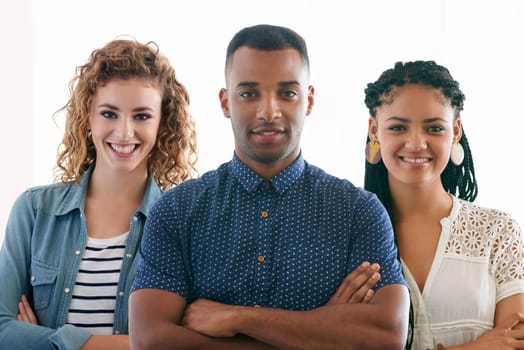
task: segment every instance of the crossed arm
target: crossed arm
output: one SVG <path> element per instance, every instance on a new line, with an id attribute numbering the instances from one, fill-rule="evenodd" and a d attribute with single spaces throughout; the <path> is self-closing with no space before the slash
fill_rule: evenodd
<path id="1" fill-rule="evenodd" d="M 495 317 L 495 325 L 493 329 L 487 332 L 474 341 L 470 343 L 450 347 L 446 347 L 446 350 L 483 350 L 506 349 L 510 350 L 517 349 L 524 349 L 524 294 L 517 294 L 506 298 L 497 303 Z"/>
<path id="2" fill-rule="evenodd" d="M 374 294 L 372 289 L 380 279 L 379 268 L 377 264 L 371 265 L 367 263 L 363 263 L 344 280 L 339 288 L 327 304 L 348 303 L 366 303 L 370 301 Z M 108 349 L 129 349 L 129 337 L 126 335 L 114 335 L 110 336 L 90 336 L 80 349 L 84 350 L 95 349 L 99 350 Z M 218 346 L 222 344 L 224 348 L 231 348 L 233 343 L 236 348 L 263 349 L 271 349 L 272 347 L 258 342 L 253 339 L 244 336 L 236 336 L 235 339 L 213 339 L 212 342 Z M 18 307 L 19 312 L 17 316 L 17 321 L 29 324 L 38 325 L 38 319 L 25 295 L 22 295 Z M 198 348 L 198 339 L 202 338 L 207 342 L 210 340 L 198 334 L 194 334 L 197 342 L 196 348 Z M 192 332 L 188 332 L 191 338 Z"/>
<path id="3" fill-rule="evenodd" d="M 277 309 L 226 305 L 208 300 L 200 299 L 187 306 L 184 298 L 176 294 L 165 291 L 150 289 L 136 290 L 130 297 L 130 323 L 131 345 L 133 349 L 326 349 L 403 349 L 407 330 L 407 319 L 409 304 L 407 288 L 401 285 L 389 285 L 380 289 L 375 293 L 369 290 L 379 279 L 369 278 L 377 272 L 367 264 L 363 264 L 343 281 L 339 289 L 326 305 L 309 311 L 292 311 Z"/>
<path id="4" fill-rule="evenodd" d="M 125 350 L 130 348 L 129 341 L 129 337 L 126 335 L 109 335 L 107 336 L 92 336 L 82 345 L 81 350 Z M 23 294 L 18 306 L 19 312 L 17 316 L 17 321 L 31 324 L 38 325 L 38 320 L 31 307 L 29 302 Z"/>

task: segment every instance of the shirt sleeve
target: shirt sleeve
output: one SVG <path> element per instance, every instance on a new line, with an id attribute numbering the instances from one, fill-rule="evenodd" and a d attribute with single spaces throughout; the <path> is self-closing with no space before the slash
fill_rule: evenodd
<path id="1" fill-rule="evenodd" d="M 152 209 L 146 221 L 140 250 L 141 256 L 133 286 L 132 291 L 147 288 L 166 290 L 178 294 L 188 300 L 190 291 L 189 265 L 183 247 L 183 240 L 180 236 L 184 230 L 182 220 L 178 219 L 183 216 L 174 205 L 175 201 L 170 191 L 158 200 Z"/>
<path id="2" fill-rule="evenodd" d="M 493 252 L 491 262 L 491 268 L 495 270 L 495 277 L 497 288 L 497 292 L 496 301 L 498 302 L 503 299 L 516 294 L 524 293 L 524 243 L 523 234 L 516 220 L 508 214 L 492 210 L 491 215 L 496 214 L 490 219 L 491 225 L 488 229 L 488 234 L 496 235 L 493 244 Z"/>
<path id="3" fill-rule="evenodd" d="M 22 294 L 30 295 L 31 287 L 30 275 L 31 255 L 31 238 L 34 225 L 35 211 L 31 203 L 30 195 L 26 192 L 17 199 L 11 211 L 6 228 L 6 234 L 0 254 L 0 349 L 19 349 L 66 350 L 79 349 L 91 335 L 88 331 L 69 325 L 54 329 L 17 321 L 18 305 Z"/>
<path id="4" fill-rule="evenodd" d="M 393 230 L 389 216 L 383 206 L 375 195 L 369 195 L 357 208 L 354 217 L 354 228 L 353 232 L 356 232 L 358 238 L 354 245 L 354 252 L 357 252 L 362 257 L 360 263 L 365 260 L 371 263 L 379 263 L 381 278 L 375 289 L 391 284 L 406 284 L 404 279 L 396 245 Z"/>

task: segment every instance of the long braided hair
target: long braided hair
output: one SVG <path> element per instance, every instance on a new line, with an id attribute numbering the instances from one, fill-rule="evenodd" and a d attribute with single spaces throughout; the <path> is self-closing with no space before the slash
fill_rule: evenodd
<path id="1" fill-rule="evenodd" d="M 459 88 L 459 83 L 453 79 L 448 69 L 431 61 L 414 61 L 410 62 L 397 62 L 392 69 L 385 70 L 376 82 L 368 84 L 365 90 L 365 103 L 372 117 L 376 118 L 377 108 L 386 103 L 392 103 L 394 89 L 409 84 L 419 84 L 439 90 L 454 109 L 454 115 L 455 119 L 459 117 L 463 107 L 465 96 Z M 478 190 L 471 151 L 464 129 L 462 127 L 462 136 L 459 142 L 464 150 L 464 159 L 461 165 L 456 167 L 450 160 L 441 175 L 441 181 L 444 188 L 447 192 L 467 201 L 473 202 L 478 194 Z M 393 205 L 388 180 L 388 172 L 382 160 L 375 165 L 365 161 L 364 189 L 375 193 L 387 210 L 391 220 L 393 221 Z M 411 349 L 414 327 L 414 313 L 413 306 L 410 302 L 409 323 L 409 331 L 406 349 Z M 366 142 L 371 141 L 368 135 Z"/>

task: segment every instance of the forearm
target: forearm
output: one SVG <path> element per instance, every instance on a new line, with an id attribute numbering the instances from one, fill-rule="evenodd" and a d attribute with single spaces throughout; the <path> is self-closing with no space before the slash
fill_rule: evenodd
<path id="1" fill-rule="evenodd" d="M 30 324 L 11 319 L 2 318 L 0 321 L 0 349 L 7 349 L 30 348 L 46 350 L 47 349 L 52 350 L 61 349 L 59 350 L 80 349 L 90 336 L 88 332 L 82 329 L 69 325 L 64 326 L 57 329 L 53 329 L 37 325 Z"/>
<path id="2" fill-rule="evenodd" d="M 91 336 L 87 341 L 79 350 L 129 350 L 130 348 L 129 337 L 126 335 L 108 335 L 106 336 Z"/>
<path id="3" fill-rule="evenodd" d="M 407 331 L 402 318 L 388 317 L 381 308 L 374 305 L 352 304 L 328 306 L 305 312 L 296 312 L 274 309 L 265 309 L 247 308 L 242 311 L 242 316 L 239 316 L 238 331 L 281 349 L 402 349 Z"/>
<path id="4" fill-rule="evenodd" d="M 158 323 L 146 328 L 142 328 L 139 332 L 133 332 L 131 338 L 131 349 L 144 350 L 148 349 L 161 350 L 192 349 L 229 350 L 241 350 L 245 349 L 260 350 L 270 350 L 275 348 L 248 337 L 242 335 L 231 337 L 209 337 L 193 331 L 173 323 L 158 324 Z"/>
<path id="5" fill-rule="evenodd" d="M 14 319 L 7 320 L 3 317 L 0 321 L 0 349 L 17 348 L 29 348 L 33 347 L 44 350 L 53 350 L 55 349 L 49 338 L 53 331 L 44 327 L 36 326 L 19 322 Z"/>

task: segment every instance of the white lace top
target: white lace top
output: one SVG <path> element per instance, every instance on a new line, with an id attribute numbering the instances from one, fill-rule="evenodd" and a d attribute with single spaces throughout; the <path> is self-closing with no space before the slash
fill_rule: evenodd
<path id="1" fill-rule="evenodd" d="M 500 210 L 483 208 L 453 197 L 453 207 L 449 216 L 441 220 L 442 230 L 434 259 L 423 290 L 421 294 L 414 279 L 403 261 L 402 263 L 406 280 L 411 291 L 411 297 L 415 313 L 415 329 L 413 349 L 417 350 L 434 349 L 437 343 L 449 346 L 471 342 L 493 327 L 496 303 L 505 298 L 520 293 L 524 293 L 524 241 L 521 229 L 513 218 Z"/>

